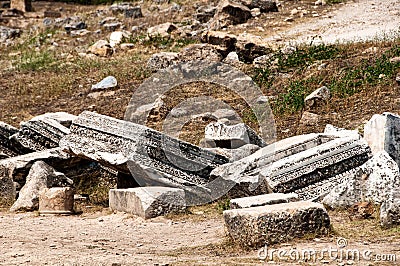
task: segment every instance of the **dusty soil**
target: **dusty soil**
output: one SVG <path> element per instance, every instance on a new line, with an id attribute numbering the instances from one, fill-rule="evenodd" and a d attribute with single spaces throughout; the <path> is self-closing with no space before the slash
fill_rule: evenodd
<path id="1" fill-rule="evenodd" d="M 235 246 L 225 236 L 222 215 L 214 210 L 214 206 L 207 206 L 205 210 L 195 210 L 184 216 L 159 218 L 147 221 L 125 214 L 110 214 L 107 209 L 75 216 L 39 216 L 35 213 L 13 214 L 3 210 L 0 215 L 0 265 L 7 265 L 254 265 L 267 264 L 258 259 L 256 250 L 245 251 Z M 24 120 L 47 111 L 65 111 L 77 114 L 87 109 L 121 118 L 134 90 L 148 74 L 142 68 L 149 56 L 158 50 L 153 47 L 141 47 L 140 56 L 135 51 L 107 59 L 89 63 L 76 58 L 68 62 L 65 67 L 53 72 L 27 72 L 9 71 L 8 64 L 15 57 L 13 48 L 5 48 L 0 66 L 0 119 L 15 125 Z M 321 36 L 324 41 L 363 39 L 375 36 L 383 31 L 390 32 L 398 29 L 398 17 L 400 6 L 398 0 L 377 1 L 363 0 L 328 6 L 314 8 L 311 1 L 284 1 L 279 13 L 263 15 L 259 20 L 251 20 L 246 28 L 234 27 L 231 32 L 247 31 L 253 34 L 259 34 L 277 43 L 308 41 L 315 36 Z M 330 236 L 312 237 L 287 244 L 278 245 L 271 248 L 313 248 L 321 250 L 335 245 L 338 237 L 348 238 L 350 248 L 368 249 L 381 254 L 400 254 L 400 229 L 381 230 L 377 220 L 356 220 L 349 212 L 331 213 L 334 232 Z M 326 107 L 326 122 L 350 128 L 358 127 L 374 114 L 389 110 L 395 112 L 400 110 L 397 86 L 390 90 L 369 92 L 363 92 L 343 100 L 338 98 Z M 114 74 L 121 84 L 117 90 L 94 95 L 90 93 L 90 85 L 99 80 L 99 76 Z M 282 136 L 317 130 L 313 128 L 297 128 L 299 118 L 297 114 L 278 122 L 279 130 L 287 132 Z M 63 4 L 36 2 L 38 9 L 48 6 L 54 8 L 62 6 L 69 15 L 90 11 L 92 7 L 79 7 Z M 71 53 L 76 57 L 75 49 L 79 50 L 79 43 L 76 39 L 62 38 L 59 53 Z M 293 8 L 307 9 L 311 12 L 302 18 L 294 16 L 293 22 L 284 22 L 284 18 L 289 16 Z M 133 22 L 151 25 L 179 18 L 171 16 L 154 16 L 153 20 Z M 132 66 L 116 73 L 109 72 L 117 64 Z M 384 263 L 362 261 L 359 265 L 384 265 Z M 298 262 L 288 263 L 276 261 L 275 265 L 298 265 Z M 89 43 L 101 37 L 91 36 L 84 40 Z M 265 25 L 270 29 L 265 31 L 256 27 Z M 373 104 L 364 99 L 378 98 Z M 315 265 L 319 263 L 302 262 L 303 265 Z M 328 265 L 341 265 L 338 261 Z M 386 265 L 396 265 L 395 261 Z M 208 213 L 207 208 L 213 210 Z"/>

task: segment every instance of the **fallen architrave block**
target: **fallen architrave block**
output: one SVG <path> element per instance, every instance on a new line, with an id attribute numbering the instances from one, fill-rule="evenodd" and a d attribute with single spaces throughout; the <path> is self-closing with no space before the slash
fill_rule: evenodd
<path id="1" fill-rule="evenodd" d="M 282 140 L 269 145 L 259 150 L 253 154 L 238 161 L 220 166 L 211 172 L 211 179 L 221 181 L 218 183 L 224 183 L 226 187 L 230 187 L 229 196 L 232 198 L 237 198 L 262 194 L 271 193 L 269 186 L 265 179 L 265 177 L 259 174 L 265 169 L 268 169 L 272 163 L 286 157 L 299 153 L 335 139 L 335 137 L 333 136 L 322 134 L 309 134 L 292 137 Z M 218 187 L 216 187 L 214 193 L 217 193 Z"/>
<path id="2" fill-rule="evenodd" d="M 176 188 L 166 187 L 136 187 L 138 188 L 120 189 L 111 189 L 109 193 L 109 205 L 111 210 L 116 211 L 121 211 L 140 216 L 146 219 L 152 218 L 170 213 L 178 213 L 186 210 L 185 195 L 184 190 Z"/>
<path id="3" fill-rule="evenodd" d="M 2 122 L 0 122 L 0 159 L 16 156 L 18 155 L 18 153 L 13 147 L 9 139 L 12 135 L 19 131 L 18 130 L 18 129 L 12 126 Z"/>
<path id="4" fill-rule="evenodd" d="M 26 153 L 54 148 L 59 146 L 59 142 L 63 136 L 69 134 L 69 129 L 65 127 L 53 119 L 44 118 L 39 120 L 32 120 L 25 122 L 21 123 L 21 127 L 19 131 L 11 137 L 11 140 L 17 149 L 22 153 Z"/>
<path id="5" fill-rule="evenodd" d="M 284 203 L 290 203 L 288 202 L 298 201 L 298 195 L 295 193 L 283 194 L 285 193 L 272 193 L 270 194 L 264 194 L 260 195 L 241 198 L 231 199 L 230 202 L 230 208 L 233 209 L 238 209 L 254 207 L 269 205 Z"/>
<path id="6" fill-rule="evenodd" d="M 294 192 L 298 194 L 300 199 L 305 200 L 320 200 L 334 187 L 342 182 L 340 175 L 365 163 L 372 156 L 369 146 L 365 140 L 352 137 L 346 138 L 338 138 L 326 143 L 293 155 L 282 159 L 273 163 L 267 168 L 262 170 L 260 174 L 265 177 L 266 181 L 273 192 L 287 193 Z"/>
<path id="7" fill-rule="evenodd" d="M 62 125 L 68 128 L 70 127 L 72 123 L 77 117 L 77 116 L 64 112 L 56 112 L 52 113 L 46 113 L 35 117 L 30 120 L 33 121 L 37 121 L 47 119 L 51 119 L 56 121 Z"/>
<path id="8" fill-rule="evenodd" d="M 180 188 L 203 187 L 208 183 L 210 172 L 218 166 L 230 161 L 225 157 L 171 137 L 147 127 L 133 123 L 90 112 L 82 112 L 71 126 L 71 133 L 61 140 L 60 145 L 66 152 L 85 158 L 96 161 L 106 166 L 127 174 L 132 174 L 141 186 L 152 186 L 157 185 L 172 186 Z"/>
<path id="9" fill-rule="evenodd" d="M 324 234 L 328 232 L 330 228 L 330 219 L 328 214 L 322 204 L 306 201 L 294 202 L 240 209 L 226 210 L 223 214 L 228 233 L 233 241 L 245 247 L 260 247 L 272 244 L 286 242 L 303 236 L 309 234 Z"/>
<path id="10" fill-rule="evenodd" d="M 52 188 L 45 188 L 40 191 L 39 196 L 39 212 L 42 216 L 42 214 L 50 214 L 69 215 L 74 213 L 74 189 L 70 187 L 54 187 Z"/>
<path id="11" fill-rule="evenodd" d="M 267 145 L 264 141 L 255 131 L 245 124 L 243 123 L 229 126 L 219 122 L 215 122 L 210 124 L 206 126 L 205 131 L 205 137 L 204 141 L 206 145 L 212 148 L 217 147 L 233 149 L 238 148 L 244 145 L 249 144 L 253 144 L 261 147 L 265 147 Z"/>

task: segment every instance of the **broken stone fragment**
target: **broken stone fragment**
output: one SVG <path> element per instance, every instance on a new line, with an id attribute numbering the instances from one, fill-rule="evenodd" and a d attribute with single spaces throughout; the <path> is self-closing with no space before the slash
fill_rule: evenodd
<path id="1" fill-rule="evenodd" d="M 23 154 L 36 151 L 40 151 L 52 148 L 58 147 L 59 142 L 61 138 L 69 133 L 69 129 L 65 127 L 53 119 L 44 118 L 42 119 L 36 119 L 21 123 L 21 126 L 19 131 L 10 137 L 10 140 L 18 151 Z"/>
<path id="2" fill-rule="evenodd" d="M 299 123 L 306 126 L 310 126 L 317 125 L 319 122 L 321 118 L 321 116 L 317 114 L 311 112 L 305 111 L 302 115 L 301 119 L 300 119 Z"/>
<path id="3" fill-rule="evenodd" d="M 397 199 L 390 199 L 386 201 L 381 205 L 380 210 L 380 223 L 383 228 L 391 228 L 400 225 L 400 197 L 395 198 Z"/>
<path id="4" fill-rule="evenodd" d="M 193 44 L 186 47 L 178 54 L 179 60 L 181 62 L 192 61 L 201 60 L 205 60 L 211 62 L 219 62 L 222 60 L 222 56 L 219 52 L 216 46 L 211 45 L 207 44 Z"/>
<path id="5" fill-rule="evenodd" d="M 33 11 L 32 7 L 31 0 L 11 0 L 11 4 L 10 5 L 11 9 L 16 9 L 23 12 L 29 12 Z"/>
<path id="6" fill-rule="evenodd" d="M 136 187 L 138 188 L 120 189 L 111 189 L 109 193 L 109 205 L 111 210 L 116 211 L 120 211 L 132 214 L 137 215 L 143 218 L 148 219 L 163 215 L 170 213 L 178 213 L 186 210 L 185 195 L 184 190 L 175 188 L 165 187 Z"/>
<path id="7" fill-rule="evenodd" d="M 106 57 L 112 55 L 113 51 L 113 50 L 109 43 L 105 40 L 99 40 L 91 46 L 90 47 L 87 51 L 98 56 Z"/>
<path id="8" fill-rule="evenodd" d="M 262 147 L 266 146 L 265 141 L 252 129 L 244 123 L 239 124 L 230 126 L 217 122 L 210 124 L 206 126 L 205 131 L 205 136 L 204 143 L 210 147 L 215 147 L 228 148 L 235 149 L 247 144 L 253 144 Z"/>
<path id="9" fill-rule="evenodd" d="M 37 121 L 41 120 L 50 119 L 54 120 L 59 123 L 65 127 L 69 128 L 72 123 L 73 120 L 77 118 L 77 116 L 64 112 L 56 112 L 52 113 L 46 113 L 42 115 L 37 116 L 31 119 L 31 121 Z"/>
<path id="10" fill-rule="evenodd" d="M 376 154 L 364 164 L 344 174 L 343 182 L 337 186 L 331 189 L 330 193 L 321 202 L 332 208 L 345 208 L 350 207 L 359 202 L 371 202 L 377 205 L 379 205 L 391 199 L 397 195 L 400 195 L 400 174 L 398 166 L 394 160 L 384 151 L 383 151 Z"/>
<path id="11" fill-rule="evenodd" d="M 177 29 L 177 26 L 172 23 L 166 22 L 168 23 L 165 23 L 148 28 L 147 33 L 149 37 L 169 37 L 171 33 Z"/>
<path id="12" fill-rule="evenodd" d="M 330 90 L 325 86 L 322 87 L 316 90 L 309 95 L 304 99 L 304 101 L 306 108 L 310 110 L 314 108 L 316 108 L 325 104 L 326 104 L 330 97 Z"/>
<path id="13" fill-rule="evenodd" d="M 270 193 L 272 192 L 265 178 L 260 173 L 268 169 L 272 163 L 282 159 L 315 147 L 335 139 L 336 137 L 322 134 L 307 134 L 293 137 L 279 141 L 262 148 L 253 154 L 238 161 L 220 166 L 211 172 L 211 179 L 220 179 L 220 182 L 225 183 L 227 187 L 231 188 L 228 194 L 231 198 L 237 198 L 262 194 Z"/>
<path id="14" fill-rule="evenodd" d="M 266 178 L 266 180 L 272 191 L 276 192 L 285 193 L 294 192 L 298 194 L 300 199 L 305 200 L 320 200 L 330 192 L 333 187 L 344 182 L 345 178 L 342 174 L 363 164 L 371 157 L 371 151 L 366 141 L 350 137 L 346 138 L 339 138 L 282 159 L 261 170 L 260 174 Z"/>
<path id="15" fill-rule="evenodd" d="M 284 203 L 295 202 L 293 201 L 298 201 L 298 195 L 295 193 L 284 194 L 282 193 L 273 193 L 269 194 L 265 194 L 254 196 L 241 198 L 231 199 L 230 202 L 230 208 L 233 209 L 238 209 L 254 207 Z"/>
<path id="16" fill-rule="evenodd" d="M 399 166 L 400 164 L 400 146 L 398 145 L 400 137 L 400 116 L 390 113 L 385 112 L 381 115 L 375 114 L 366 124 L 364 128 L 364 137 L 370 146 L 373 154 L 382 151 L 386 151 Z"/>
<path id="17" fill-rule="evenodd" d="M 327 212 L 322 204 L 315 203 L 307 201 L 293 202 L 241 209 L 225 210 L 223 214 L 228 233 L 234 242 L 244 247 L 254 247 L 258 248 L 267 245 L 285 242 L 302 237 L 308 234 L 325 234 L 329 232 L 330 224 L 330 219 Z"/>
<path id="18" fill-rule="evenodd" d="M 30 211 L 37 210 L 39 206 L 39 193 L 42 188 L 58 187 L 72 185 L 72 180 L 68 179 L 65 175 L 57 171 L 53 168 L 45 163 L 41 161 L 36 161 L 32 166 L 26 179 L 26 183 L 25 184 L 20 191 L 17 201 L 14 203 L 10 209 L 10 211 Z"/>
<path id="19" fill-rule="evenodd" d="M 215 148 L 206 148 L 206 149 L 216 153 L 224 156 L 230 159 L 230 162 L 238 161 L 239 160 L 249 156 L 253 154 L 260 149 L 260 147 L 256 145 L 252 144 L 247 144 L 245 145 L 235 149 Z"/>
<path id="20" fill-rule="evenodd" d="M 125 3 L 116 3 L 110 6 L 109 10 L 115 15 L 120 14 L 124 14 L 125 18 L 138 18 L 143 16 L 142 13 L 141 7 L 139 6 L 134 6 L 130 3 Z"/>
<path id="21" fill-rule="evenodd" d="M 343 128 L 339 128 L 334 126 L 330 124 L 325 125 L 324 134 L 331 135 L 339 137 L 347 137 L 351 136 L 358 139 L 362 138 L 358 130 L 348 130 Z"/>
<path id="22" fill-rule="evenodd" d="M 40 191 L 39 196 L 39 214 L 61 214 L 66 215 L 74 213 L 74 189 L 70 187 L 53 187 L 51 188 L 45 188 Z"/>
<path id="23" fill-rule="evenodd" d="M 3 26 L 0 26 L 0 43 L 5 42 L 10 39 L 12 39 L 16 38 L 20 36 L 22 31 L 20 29 L 16 29 Z"/>
<path id="24" fill-rule="evenodd" d="M 251 10 L 247 7 L 239 3 L 234 2 L 229 0 L 223 0 L 225 1 L 220 1 L 217 7 L 217 11 L 211 22 L 210 27 L 212 29 L 220 29 L 225 28 L 230 25 L 235 25 L 244 23 L 252 17 Z"/>
<path id="25" fill-rule="evenodd" d="M 92 85 L 91 89 L 94 90 L 99 90 L 110 89 L 115 88 L 118 84 L 117 80 L 116 78 L 112 76 L 109 76 L 105 78 L 98 83 L 94 85 Z"/>

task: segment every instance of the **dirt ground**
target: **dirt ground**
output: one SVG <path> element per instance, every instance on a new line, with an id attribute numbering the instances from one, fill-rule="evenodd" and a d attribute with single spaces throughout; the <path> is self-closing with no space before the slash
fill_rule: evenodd
<path id="1" fill-rule="evenodd" d="M 348 240 L 349 248 L 363 250 L 370 250 L 375 254 L 397 254 L 397 262 L 368 261 L 352 262 L 330 261 L 310 262 L 259 261 L 257 250 L 246 251 L 235 246 L 226 238 L 222 215 L 214 210 L 210 213 L 206 210 L 195 210 L 186 216 L 163 217 L 146 221 L 140 218 L 121 213 L 110 213 L 107 208 L 74 216 L 40 216 L 36 213 L 13 214 L 3 210 L 0 214 L 0 265 L 7 265 L 251 265 L 385 265 L 400 265 L 400 228 L 385 230 L 380 229 L 377 219 L 365 220 L 352 219 L 352 213 L 330 213 L 334 231 L 329 236 L 313 237 L 271 247 L 275 249 L 303 249 L 312 248 L 319 250 L 336 246 L 337 239 L 342 236 Z M 293 22 L 282 22 L 284 17 L 289 16 L 292 8 L 283 5 L 281 14 L 270 14 L 279 19 L 273 30 L 264 32 L 264 37 L 277 42 L 308 41 L 317 35 L 327 42 L 342 40 L 362 39 L 398 30 L 400 9 L 399 0 L 374 1 L 368 0 L 359 0 L 327 7 L 318 7 L 315 17 L 295 18 Z M 34 115 L 47 111 L 69 111 L 76 114 L 85 109 L 97 110 L 101 106 L 111 105 L 107 97 L 96 99 L 84 98 L 87 92 L 77 92 L 63 91 L 58 95 L 43 97 L 38 93 L 27 88 L 30 97 L 19 96 L 20 90 L 25 88 L 23 83 L 48 82 L 60 82 L 55 76 L 50 80 L 42 80 L 31 73 L 24 73 L 20 76 L 14 76 L 14 73 L 7 72 L 1 76 L 0 108 L 6 121 L 15 124 Z M 128 82 L 122 81 L 119 90 L 112 93 L 113 104 L 110 108 L 108 115 L 122 116 L 124 108 L 133 92 L 133 88 L 139 84 L 138 79 Z M 348 125 L 362 123 L 372 113 L 378 113 L 382 111 L 373 106 L 369 107 L 367 115 L 364 111 L 369 103 L 361 102 L 355 96 L 342 103 L 343 109 L 350 102 L 364 114 L 356 121 L 346 116 L 337 118 Z M 89 73 L 87 77 L 76 77 L 70 82 L 86 88 L 98 78 Z M 386 105 L 400 111 L 399 102 L 393 101 L 393 97 L 389 97 Z M 258 22 L 254 21 L 248 24 L 254 28 L 248 31 L 254 33 Z M 16 91 L 10 91 L 13 83 L 21 83 Z M 69 5 L 65 5 L 64 9 L 73 14 L 78 10 L 68 10 Z M 290 1 L 301 7 L 304 1 Z M 143 50 L 144 58 L 153 52 Z M 119 73 L 121 79 L 129 73 Z M 393 94 L 398 93 L 398 89 L 393 89 Z M 307 5 L 311 12 L 313 8 Z M 13 97 L 17 103 L 12 103 Z M 98 106 L 92 106 L 95 101 Z"/>

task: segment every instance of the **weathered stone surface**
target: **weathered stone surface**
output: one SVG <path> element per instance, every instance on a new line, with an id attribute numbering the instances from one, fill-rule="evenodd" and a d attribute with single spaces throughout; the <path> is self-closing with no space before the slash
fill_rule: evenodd
<path id="1" fill-rule="evenodd" d="M 215 148 L 206 148 L 206 149 L 216 153 L 224 156 L 230 159 L 230 162 L 238 161 L 238 160 L 242 159 L 251 155 L 260 149 L 260 147 L 256 145 L 252 144 L 247 144 L 235 149 Z"/>
<path id="2" fill-rule="evenodd" d="M 98 56 L 106 57 L 112 55 L 113 51 L 113 50 L 109 43 L 105 40 L 99 40 L 91 46 L 89 47 L 88 52 L 89 52 Z"/>
<path id="3" fill-rule="evenodd" d="M 207 184 L 210 172 L 216 167 L 227 162 L 227 158 L 179 140 L 170 137 L 144 126 L 89 112 L 83 112 L 74 122 L 71 128 L 71 133 L 63 138 L 60 145 L 64 150 L 75 155 L 93 160 L 122 172 L 133 175 L 140 185 L 161 185 L 174 186 L 180 188 L 200 187 Z M 128 166 L 128 161 L 132 163 Z"/>
<path id="4" fill-rule="evenodd" d="M 265 194 L 254 196 L 241 198 L 231 199 L 230 202 L 230 208 L 233 209 L 239 209 L 246 208 L 263 206 L 283 203 L 287 203 L 291 202 L 298 201 L 298 195 L 294 193 L 285 194 L 281 193 L 272 193 L 270 194 Z"/>
<path id="5" fill-rule="evenodd" d="M 374 115 L 367 123 L 364 128 L 364 137 L 370 146 L 373 154 L 384 150 L 395 160 L 398 165 L 400 165 L 400 145 L 397 143 L 400 143 L 400 116 L 390 113 L 384 113 L 381 115 Z"/>
<path id="6" fill-rule="evenodd" d="M 147 62 L 147 68 L 154 72 L 158 71 L 158 70 L 166 68 L 178 62 L 178 53 L 172 52 L 161 52 L 152 55 Z"/>
<path id="7" fill-rule="evenodd" d="M 220 1 L 217 7 L 217 11 L 211 22 L 210 27 L 212 29 L 220 29 L 225 28 L 230 25 L 242 24 L 248 21 L 252 16 L 250 9 L 242 4 L 233 2 L 229 0 L 223 0 L 225 1 Z"/>
<path id="8" fill-rule="evenodd" d="M 64 112 L 55 112 L 53 113 L 46 113 L 42 115 L 37 116 L 31 119 L 31 121 L 37 121 L 41 120 L 50 119 L 54 120 L 64 126 L 69 128 L 72 123 L 73 120 L 77 118 L 77 116 Z"/>
<path id="9" fill-rule="evenodd" d="M 17 201 L 14 203 L 10 209 L 10 211 L 30 211 L 37 210 L 39 206 L 39 194 L 40 190 L 44 188 L 48 188 L 56 186 L 63 186 L 72 185 L 72 180 L 68 179 L 65 175 L 57 171 L 53 168 L 45 163 L 41 161 L 36 161 L 32 166 L 26 179 L 26 183 L 25 184 L 20 191 Z"/>
<path id="10" fill-rule="evenodd" d="M 31 0 L 11 0 L 11 5 L 10 5 L 12 9 L 16 9 L 21 11 L 24 12 L 28 12 L 33 11 L 32 7 Z"/>
<path id="11" fill-rule="evenodd" d="M 36 161 L 42 161 L 55 168 L 59 171 L 65 173 L 68 177 L 72 176 L 66 173 L 70 172 L 72 168 L 73 169 L 80 168 L 77 166 L 85 164 L 80 158 L 75 158 L 64 152 L 59 148 L 52 149 L 36 152 L 0 160 L 0 179 L 9 179 L 13 181 L 18 182 L 22 187 L 25 183 L 25 179 L 28 174 L 31 167 Z"/>
<path id="12" fill-rule="evenodd" d="M 123 42 L 128 38 L 130 34 L 128 32 L 122 31 L 115 31 L 110 34 L 110 39 L 109 37 L 110 46 L 114 48 Z"/>
<path id="13" fill-rule="evenodd" d="M 103 79 L 99 82 L 96 84 L 92 85 L 91 89 L 94 90 L 99 90 L 110 89 L 115 88 L 118 84 L 117 79 L 113 76 L 107 76 L 107 77 Z"/>
<path id="14" fill-rule="evenodd" d="M 52 188 L 45 188 L 40 191 L 39 196 L 39 214 L 74 214 L 74 189 L 69 187 L 54 187 Z"/>
<path id="15" fill-rule="evenodd" d="M 391 199 L 396 195 L 400 194 L 400 174 L 398 166 L 385 151 L 376 154 L 364 164 L 344 174 L 343 182 L 337 186 L 331 189 L 330 193 L 323 199 L 323 203 L 333 208 L 344 208 L 352 206 L 359 202 L 370 202 L 379 205 Z"/>
<path id="16" fill-rule="evenodd" d="M 167 22 L 153 27 L 148 28 L 147 32 L 148 36 L 153 37 L 166 37 L 170 36 L 171 33 L 177 29 L 177 26 L 172 23 Z"/>
<path id="17" fill-rule="evenodd" d="M 186 47 L 180 52 L 178 56 L 180 61 L 182 62 L 200 60 L 206 60 L 210 62 L 220 62 L 222 59 L 222 55 L 220 54 L 215 46 L 207 44 L 194 44 Z"/>
<path id="18" fill-rule="evenodd" d="M 331 135 L 339 137 L 349 137 L 349 136 L 360 139 L 362 137 L 359 132 L 358 130 L 348 130 L 343 128 L 339 128 L 334 126 L 330 124 L 325 125 L 324 134 Z"/>
<path id="19" fill-rule="evenodd" d="M 139 6 L 134 6 L 130 3 L 122 2 L 124 3 L 116 3 L 110 6 L 109 10 L 115 15 L 120 14 L 124 14 L 125 18 L 136 18 L 144 16 L 142 14 L 141 7 Z"/>
<path id="20" fill-rule="evenodd" d="M 311 112 L 305 111 L 302 115 L 302 116 L 299 123 L 303 125 L 310 126 L 312 126 L 318 124 L 321 118 L 321 116 L 317 114 Z"/>
<path id="21" fill-rule="evenodd" d="M 263 169 L 260 174 L 266 178 L 266 180 L 272 191 L 276 192 L 285 193 L 294 192 L 298 194 L 300 199 L 305 200 L 318 200 L 327 195 L 334 186 L 344 182 L 342 174 L 363 164 L 371 157 L 371 152 L 369 146 L 364 140 L 360 140 L 349 137 L 347 138 L 339 138 L 285 158 L 275 162 L 268 167 Z"/>
<path id="22" fill-rule="evenodd" d="M 206 23 L 207 22 L 212 18 L 213 18 L 217 10 L 217 8 L 212 6 L 201 6 L 196 10 L 196 14 L 194 14 L 194 18 L 202 23 Z"/>
<path id="23" fill-rule="evenodd" d="M 321 134 L 310 134 L 306 135 L 301 135 L 279 141 L 263 148 L 253 154 L 238 161 L 220 166 L 211 172 L 211 179 L 221 179 L 221 183 L 226 183 L 226 186 L 232 188 L 228 193 L 231 198 L 235 198 L 270 193 L 272 192 L 264 176 L 260 175 L 261 172 L 267 170 L 272 163 L 281 159 L 304 151 L 310 149 L 334 139 L 334 137 Z"/>
<path id="24" fill-rule="evenodd" d="M 206 126 L 205 131 L 205 142 L 211 147 L 215 147 L 228 148 L 235 149 L 247 144 L 253 144 L 262 147 L 266 146 L 265 142 L 262 138 L 258 136 L 256 132 L 244 123 L 239 124 L 230 126 L 219 122 L 215 122 L 210 124 Z"/>
<path id="25" fill-rule="evenodd" d="M 330 220 L 328 214 L 322 204 L 305 201 L 301 201 L 241 209 L 226 210 L 223 214 L 228 232 L 233 241 L 245 247 L 256 247 L 289 241 L 295 238 L 301 237 L 307 234 L 323 234 L 329 232 Z"/>
<path id="26" fill-rule="evenodd" d="M 316 90 L 306 97 L 304 101 L 305 103 L 306 108 L 311 109 L 321 106 L 325 104 L 326 104 L 330 97 L 330 90 L 325 86 L 322 87 Z"/>
<path id="27" fill-rule="evenodd" d="M 19 130 L 12 126 L 2 122 L 0 122 L 0 160 L 5 158 L 12 157 L 18 155 L 18 152 L 13 148 L 12 144 L 9 139 L 12 135 L 19 131 Z"/>
<path id="28" fill-rule="evenodd" d="M 381 205 L 380 210 L 380 220 L 381 226 L 385 228 L 389 228 L 400 225 L 400 197 L 395 198 L 397 199 L 391 199 L 386 201 Z"/>
<path id="29" fill-rule="evenodd" d="M 26 153 L 36 151 L 41 151 L 47 149 L 58 147 L 59 142 L 61 138 L 69 133 L 69 129 L 65 127 L 53 119 L 44 118 L 42 119 L 36 119 L 21 123 L 20 130 L 15 134 L 10 137 L 10 139 L 17 149 L 22 153 Z"/>
<path id="30" fill-rule="evenodd" d="M 186 209 L 185 196 L 184 190 L 175 188 L 165 187 L 137 187 L 139 188 L 119 189 L 111 189 L 109 193 L 109 205 L 111 210 L 117 211 L 121 211 L 137 215 L 146 219 L 152 218 L 170 213 L 176 213 L 184 211 Z"/>
<path id="31" fill-rule="evenodd" d="M 278 9 L 277 4 L 275 0 L 240 0 L 240 2 L 250 8 L 250 9 L 259 8 L 261 12 L 278 12 Z"/>

